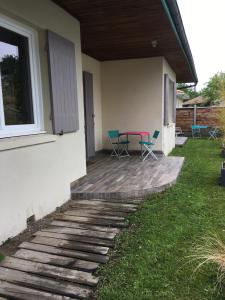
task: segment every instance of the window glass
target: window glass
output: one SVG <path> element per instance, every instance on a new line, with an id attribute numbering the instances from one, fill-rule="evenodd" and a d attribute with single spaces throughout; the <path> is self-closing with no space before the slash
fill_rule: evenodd
<path id="1" fill-rule="evenodd" d="M 0 60 L 1 92 L 3 102 L 5 125 L 15 125 L 32 124 L 34 123 L 33 110 L 33 105 L 31 87 L 30 72 L 29 57 L 28 38 L 1 27 L 0 28 Z"/>

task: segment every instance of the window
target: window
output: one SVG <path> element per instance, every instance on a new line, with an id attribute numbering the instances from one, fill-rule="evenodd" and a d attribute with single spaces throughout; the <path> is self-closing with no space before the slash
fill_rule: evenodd
<path id="1" fill-rule="evenodd" d="M 41 90 L 40 77 L 39 60 L 37 50 L 38 49 L 36 32 L 31 29 L 20 24 L 10 19 L 0 15 L 0 137 L 13 136 L 40 132 L 42 128 Z"/>

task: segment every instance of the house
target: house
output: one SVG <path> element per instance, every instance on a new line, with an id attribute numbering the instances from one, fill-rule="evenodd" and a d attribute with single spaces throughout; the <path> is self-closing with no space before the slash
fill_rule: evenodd
<path id="1" fill-rule="evenodd" d="M 176 108 L 182 108 L 183 106 L 184 101 L 189 100 L 189 97 L 183 90 L 177 89 L 177 101 Z"/>
<path id="2" fill-rule="evenodd" d="M 197 75 L 177 4 L 175 0 L 109 1 L 27 0 L 0 0 L 0 63 L 1 67 L 0 102 L 0 201 L 1 205 L 0 216 L 0 243 L 26 229 L 28 219 L 32 217 L 39 219 L 51 212 L 70 198 L 70 184 L 86 175 L 86 160 L 97 152 L 110 147 L 107 138 L 107 130 L 117 128 L 123 131 L 130 130 L 148 130 L 152 132 L 156 129 L 160 131 L 160 137 L 156 150 L 161 151 L 167 155 L 175 145 L 176 82 L 197 82 Z M 137 147 L 134 142 L 132 150 Z"/>
<path id="3" fill-rule="evenodd" d="M 200 106 L 205 106 L 203 105 L 207 103 L 207 99 L 206 99 L 201 96 L 197 96 L 199 97 L 196 97 L 187 101 L 186 100 L 183 104 L 183 107 L 191 107 L 195 105 Z"/>

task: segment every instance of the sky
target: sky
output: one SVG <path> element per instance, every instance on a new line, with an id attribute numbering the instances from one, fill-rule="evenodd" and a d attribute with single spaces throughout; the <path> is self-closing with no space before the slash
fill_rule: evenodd
<path id="1" fill-rule="evenodd" d="M 225 71 L 225 0 L 177 0 L 185 29 L 194 60 L 199 82 L 197 86 L 197 90 L 200 90 L 209 79 L 216 73 L 220 71 Z"/>
<path id="2" fill-rule="evenodd" d="M 2 57 L 6 56 L 4 55 L 9 55 L 18 56 L 18 47 L 2 42 L 0 42 L 0 62 L 2 59 Z"/>

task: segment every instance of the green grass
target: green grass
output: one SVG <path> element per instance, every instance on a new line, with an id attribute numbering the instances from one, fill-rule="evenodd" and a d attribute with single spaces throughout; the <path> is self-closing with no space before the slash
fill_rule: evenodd
<path id="1" fill-rule="evenodd" d="M 193 244 L 198 243 L 202 237 L 214 233 L 225 233 L 225 188 L 218 185 L 221 160 L 219 143 L 207 140 L 189 140 L 185 147 L 175 149 L 171 155 L 185 156 L 185 164 L 177 184 L 165 192 L 154 196 L 143 204 L 142 208 L 130 218 L 132 224 L 131 229 L 124 232 L 117 242 L 116 249 L 110 263 L 103 267 L 99 275 L 103 278 L 97 293 L 98 299 L 111 300 L 130 299 L 161 299 L 197 300 L 212 299 L 225 299 L 225 293 L 216 293 L 214 287 L 216 279 L 216 266 L 206 266 L 196 273 L 192 273 L 197 264 L 190 261 L 188 257 L 192 252 Z"/>
<path id="2" fill-rule="evenodd" d="M 4 255 L 0 253 L 0 261 L 2 261 L 4 259 Z"/>

